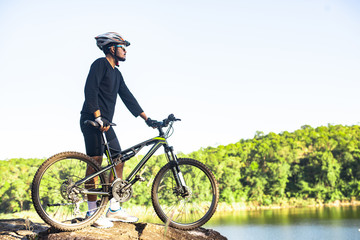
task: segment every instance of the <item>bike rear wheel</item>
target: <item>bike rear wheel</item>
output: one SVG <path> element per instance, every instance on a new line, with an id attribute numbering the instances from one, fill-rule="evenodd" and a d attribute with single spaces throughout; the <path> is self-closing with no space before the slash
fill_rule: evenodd
<path id="1" fill-rule="evenodd" d="M 97 173 L 101 168 L 97 162 L 88 156 L 81 153 L 73 152 L 64 152 L 55 155 L 46 160 L 39 168 L 34 177 L 32 184 L 32 200 L 35 208 L 40 217 L 47 223 L 57 229 L 64 231 L 75 231 L 86 227 L 92 224 L 101 216 L 104 211 L 108 201 L 108 197 L 104 195 L 98 197 L 97 203 L 97 207 L 94 213 L 91 217 L 86 217 L 86 213 L 88 209 L 87 202 L 87 194 L 81 192 L 90 188 L 95 191 L 108 192 L 108 182 L 104 173 L 94 178 L 95 184 L 87 182 L 78 186 L 74 187 L 76 182 L 85 178 L 87 166 L 93 168 Z"/>
<path id="2" fill-rule="evenodd" d="M 186 196 L 182 195 L 180 190 L 176 184 L 173 172 L 173 163 L 169 163 L 160 169 L 154 180 L 152 188 L 152 201 L 155 211 L 160 219 L 167 224 L 178 229 L 189 230 L 199 227 L 206 223 L 212 216 L 215 213 L 218 202 L 219 195 L 217 182 L 213 174 L 208 167 L 198 161 L 191 159 L 179 159 L 178 161 L 179 167 L 185 181 L 189 194 Z"/>

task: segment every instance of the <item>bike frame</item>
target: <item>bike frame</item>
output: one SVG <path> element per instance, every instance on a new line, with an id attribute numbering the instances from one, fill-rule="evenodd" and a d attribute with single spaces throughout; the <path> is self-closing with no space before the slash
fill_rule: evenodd
<path id="1" fill-rule="evenodd" d="M 74 186 L 78 186 L 103 173 L 111 169 L 114 177 L 114 181 L 118 178 L 115 167 L 119 164 L 127 161 L 131 158 L 135 156 L 140 150 L 146 146 L 153 145 L 147 153 L 141 160 L 125 180 L 129 183 L 126 187 L 133 184 L 141 178 L 136 178 L 137 175 L 142 168 L 158 149 L 163 146 L 165 151 L 165 155 L 168 161 L 172 163 L 172 171 L 176 182 L 178 187 L 186 188 L 185 182 L 179 168 L 176 155 L 173 152 L 173 148 L 168 145 L 165 135 L 161 127 L 159 127 L 159 136 L 155 137 L 143 142 L 133 146 L 125 150 L 120 152 L 120 157 L 115 159 L 116 161 L 113 160 L 111 154 L 109 144 L 107 140 L 106 136 L 104 132 L 102 132 L 102 137 L 104 142 L 105 148 L 105 153 L 108 161 L 108 165 L 101 170 L 90 175 L 81 180 L 76 182 Z M 93 195 L 105 195 L 109 196 L 111 192 L 104 192 L 88 190 L 84 190 L 83 193 Z"/>

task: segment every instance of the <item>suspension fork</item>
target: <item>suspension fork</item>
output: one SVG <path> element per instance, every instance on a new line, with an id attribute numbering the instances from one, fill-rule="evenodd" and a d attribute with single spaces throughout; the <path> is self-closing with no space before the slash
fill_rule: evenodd
<path id="1" fill-rule="evenodd" d="M 181 172 L 179 166 L 176 155 L 173 152 L 173 147 L 167 146 L 169 145 L 164 145 L 165 150 L 165 154 L 167 158 L 171 165 L 171 170 L 175 179 L 176 184 L 179 189 L 182 189 L 185 194 L 187 193 L 187 187 L 185 181 Z"/>

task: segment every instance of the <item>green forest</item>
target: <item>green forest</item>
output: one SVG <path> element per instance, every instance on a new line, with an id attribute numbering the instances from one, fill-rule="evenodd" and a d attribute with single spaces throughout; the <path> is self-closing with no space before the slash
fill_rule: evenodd
<path id="1" fill-rule="evenodd" d="M 285 205 L 304 205 L 312 203 L 330 203 L 338 200 L 345 202 L 359 200 L 360 184 L 360 126 L 327 125 L 315 128 L 306 125 L 293 132 L 272 133 L 266 134 L 258 131 L 253 139 L 242 139 L 236 143 L 223 146 L 204 148 L 186 155 L 179 152 L 178 157 L 187 157 L 196 159 L 204 163 L 213 171 L 219 184 L 220 196 L 220 202 L 230 204 L 237 203 L 256 206 Z M 37 169 L 45 159 L 12 159 L 0 161 L 0 180 L 1 184 L 0 193 L 0 213 L 12 213 L 27 210 L 33 210 L 31 199 L 31 182 Z M 151 205 L 150 193 L 152 181 L 159 170 L 167 161 L 163 155 L 151 157 L 142 175 L 147 181 L 135 184 L 133 198 L 126 204 L 147 206 Z M 137 156 L 135 160 L 128 161 L 125 165 L 125 176 L 131 167 L 135 166 L 142 156 Z"/>

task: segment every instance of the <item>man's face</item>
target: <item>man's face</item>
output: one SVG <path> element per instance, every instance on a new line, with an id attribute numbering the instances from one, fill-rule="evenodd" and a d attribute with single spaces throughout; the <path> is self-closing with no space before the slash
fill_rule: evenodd
<path id="1" fill-rule="evenodd" d="M 125 47 L 121 45 L 117 45 L 116 52 L 116 56 L 118 57 L 120 61 L 125 61 L 126 59 L 126 52 Z"/>

